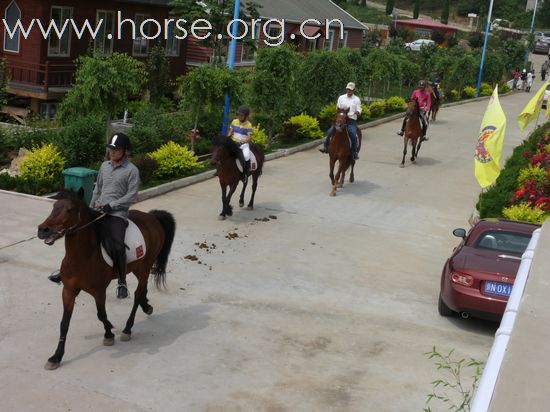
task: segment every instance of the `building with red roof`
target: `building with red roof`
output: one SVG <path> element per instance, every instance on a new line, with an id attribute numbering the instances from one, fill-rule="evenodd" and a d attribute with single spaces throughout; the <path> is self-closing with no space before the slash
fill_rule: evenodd
<path id="1" fill-rule="evenodd" d="M 408 20 L 394 20 L 395 28 L 397 31 L 406 30 L 411 34 L 404 40 L 409 41 L 420 38 L 437 40 L 437 38 L 444 39 L 455 36 L 458 29 L 452 26 L 447 25 L 435 20 L 423 19 L 412 19 Z"/>

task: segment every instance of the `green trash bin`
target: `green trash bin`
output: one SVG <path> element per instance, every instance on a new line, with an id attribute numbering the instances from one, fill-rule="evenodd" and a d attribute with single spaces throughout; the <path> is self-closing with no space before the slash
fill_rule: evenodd
<path id="1" fill-rule="evenodd" d="M 95 170 L 82 167 L 75 167 L 66 169 L 62 172 L 64 176 L 64 187 L 67 189 L 72 189 L 77 191 L 81 188 L 85 189 L 84 190 L 84 198 L 88 206 L 92 197 L 93 191 L 93 187 L 96 176 L 98 172 Z"/>

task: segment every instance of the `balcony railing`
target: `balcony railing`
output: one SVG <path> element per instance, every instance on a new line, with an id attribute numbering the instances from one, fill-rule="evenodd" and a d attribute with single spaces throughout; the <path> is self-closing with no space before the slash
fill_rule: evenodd
<path id="1" fill-rule="evenodd" d="M 46 93 L 52 88 L 66 88 L 70 87 L 73 81 L 75 70 L 75 64 L 54 64 L 47 62 L 43 64 L 21 61 L 7 61 L 6 66 L 10 76 L 10 82 L 12 86 L 20 85 L 33 86 Z"/>

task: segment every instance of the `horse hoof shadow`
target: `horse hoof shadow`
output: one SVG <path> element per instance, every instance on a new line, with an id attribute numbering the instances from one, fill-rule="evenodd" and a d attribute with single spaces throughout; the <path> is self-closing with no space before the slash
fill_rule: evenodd
<path id="1" fill-rule="evenodd" d="M 245 209 L 249 210 L 253 210 L 255 209 L 251 206 L 249 206 Z"/>
<path id="2" fill-rule="evenodd" d="M 400 168 L 404 168 L 404 164 L 400 164 L 399 166 Z"/>
<path id="3" fill-rule="evenodd" d="M 225 220 L 226 220 L 226 216 L 220 215 L 218 216 L 218 220 L 222 221 Z"/>
<path id="4" fill-rule="evenodd" d="M 337 188 L 338 187 L 339 188 L 343 188 L 343 184 L 342 183 L 338 184 Z"/>
<path id="5" fill-rule="evenodd" d="M 416 164 L 416 160 L 412 160 L 412 162 L 411 160 L 412 164 Z"/>
<path id="6" fill-rule="evenodd" d="M 60 362 L 46 362 L 45 366 L 44 364 L 44 369 L 47 370 L 53 370 L 57 369 L 60 365 Z"/>
<path id="7" fill-rule="evenodd" d="M 120 337 L 120 341 L 125 341 L 123 342 L 130 341 L 131 337 L 131 334 L 123 333 L 122 333 Z"/>
<path id="8" fill-rule="evenodd" d="M 115 342 L 114 337 L 112 338 L 104 338 L 103 343 L 104 346 L 113 346 Z"/>

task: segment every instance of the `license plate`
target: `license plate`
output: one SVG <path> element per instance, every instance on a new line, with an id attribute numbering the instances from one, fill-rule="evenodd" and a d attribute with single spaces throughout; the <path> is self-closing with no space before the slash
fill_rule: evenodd
<path id="1" fill-rule="evenodd" d="M 488 281 L 486 282 L 485 283 L 484 292 L 487 293 L 503 296 L 510 296 L 512 289 L 512 285 L 503 283 Z"/>

